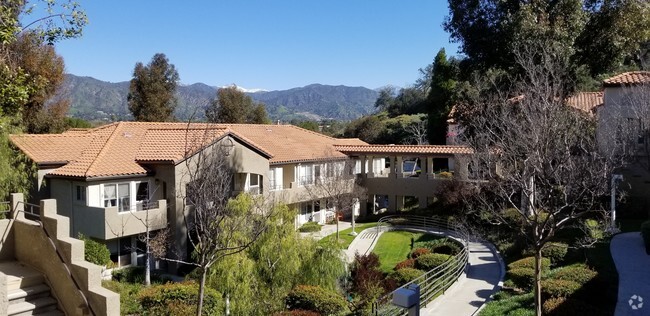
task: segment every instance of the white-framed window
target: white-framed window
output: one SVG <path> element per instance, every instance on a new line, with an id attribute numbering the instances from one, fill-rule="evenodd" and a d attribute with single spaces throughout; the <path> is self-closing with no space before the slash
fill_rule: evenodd
<path id="1" fill-rule="evenodd" d="M 85 204 L 87 200 L 86 196 L 87 194 L 87 187 L 83 185 L 75 185 L 75 200 L 80 203 L 84 203 Z"/>
<path id="2" fill-rule="evenodd" d="M 282 168 L 280 167 L 274 167 L 276 168 L 271 168 L 270 167 L 268 176 L 269 178 L 269 184 L 270 188 L 269 188 L 271 191 L 276 190 L 282 190 L 283 188 L 283 183 Z"/>
<path id="3" fill-rule="evenodd" d="M 130 187 L 129 183 L 117 183 L 113 184 L 103 184 L 103 203 L 104 207 L 113 207 L 117 206 L 120 212 L 130 211 L 131 201 Z"/>
<path id="4" fill-rule="evenodd" d="M 304 185 L 313 184 L 314 180 L 313 165 L 311 164 L 307 164 L 309 165 L 299 165 L 297 168 L 297 181 L 300 185 Z"/>
<path id="5" fill-rule="evenodd" d="M 262 176 L 258 174 L 249 173 L 248 176 L 248 185 L 247 192 L 251 193 L 252 194 L 260 194 L 261 192 L 261 188 Z"/>

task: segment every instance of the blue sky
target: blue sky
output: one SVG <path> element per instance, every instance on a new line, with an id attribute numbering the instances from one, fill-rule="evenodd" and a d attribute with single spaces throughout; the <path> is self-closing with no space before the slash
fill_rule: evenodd
<path id="1" fill-rule="evenodd" d="M 280 0 L 270 1 L 90 1 L 79 0 L 90 19 L 82 37 L 57 43 L 57 52 L 65 58 L 67 72 L 113 82 L 130 80 L 135 63 L 139 61 L 147 63 L 156 52 L 164 53 L 177 68 L 183 85 L 201 82 L 217 87 L 234 83 L 245 88 L 259 88 L 272 90 L 285 89 L 316 83 L 377 88 L 388 84 L 402 86 L 412 84 L 418 77 L 418 69 L 431 63 L 437 51 L 443 46 L 450 55 L 456 54 L 457 45 L 449 42 L 449 36 L 440 26 L 448 12 L 447 2 L 442 0 L 376 1 L 325 0 L 317 1 Z"/>

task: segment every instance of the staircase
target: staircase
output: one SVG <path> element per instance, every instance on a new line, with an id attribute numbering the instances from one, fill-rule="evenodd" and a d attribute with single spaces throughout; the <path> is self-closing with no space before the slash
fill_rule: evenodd
<path id="1" fill-rule="evenodd" d="M 0 271 L 6 274 L 7 278 L 8 316 L 38 315 L 45 316 L 62 316 L 66 314 L 58 310 L 57 301 L 51 295 L 50 288 L 45 282 L 43 275 L 19 262 L 15 261 L 0 263 Z"/>

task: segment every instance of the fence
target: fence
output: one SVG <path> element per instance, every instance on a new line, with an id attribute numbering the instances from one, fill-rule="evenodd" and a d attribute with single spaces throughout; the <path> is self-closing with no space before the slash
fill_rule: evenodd
<path id="1" fill-rule="evenodd" d="M 384 217 L 379 220 L 376 228 L 378 233 L 382 231 L 393 229 L 422 229 L 434 234 L 449 236 L 462 243 L 463 247 L 461 251 L 452 257 L 443 264 L 427 272 L 423 275 L 400 287 L 405 288 L 412 284 L 416 284 L 420 286 L 420 307 L 426 307 L 426 305 L 438 296 L 442 294 L 462 275 L 468 262 L 469 252 L 468 248 L 469 234 L 463 226 L 446 219 L 417 216 L 404 216 L 394 215 Z M 381 297 L 373 303 L 373 315 L 405 315 L 408 313 L 404 309 L 391 304 L 395 290 Z"/>

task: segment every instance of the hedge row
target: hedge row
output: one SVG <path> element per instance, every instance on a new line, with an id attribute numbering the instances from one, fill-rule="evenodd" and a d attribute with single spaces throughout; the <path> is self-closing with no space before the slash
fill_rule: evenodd
<path id="1" fill-rule="evenodd" d="M 404 268 L 394 271 L 389 274 L 389 278 L 395 280 L 398 286 L 404 285 L 405 284 L 421 276 L 425 273 L 424 271 L 412 268 Z"/>
<path id="2" fill-rule="evenodd" d="M 534 270 L 535 268 L 535 257 L 527 257 L 513 262 L 508 265 L 509 270 L 510 269 L 523 268 L 529 268 Z M 542 258 L 542 271 L 548 271 L 550 267 L 550 260 L 547 258 Z"/>
<path id="3" fill-rule="evenodd" d="M 426 254 L 419 256 L 416 260 L 416 268 L 421 269 L 419 270 L 429 271 L 443 264 L 451 258 L 451 256 L 446 254 L 430 253 L 431 254 Z"/>
<path id="4" fill-rule="evenodd" d="M 298 285 L 292 290 L 286 298 L 286 304 L 289 309 L 295 309 L 313 311 L 325 315 L 335 315 L 343 313 L 347 310 L 347 304 L 343 297 L 337 293 L 317 286 L 303 285 Z"/>
<path id="5" fill-rule="evenodd" d="M 321 227 L 322 228 L 320 224 L 316 222 L 308 222 L 304 224 L 298 229 L 300 233 L 301 232 L 317 232 L 321 231 Z"/>
<path id="6" fill-rule="evenodd" d="M 196 310 L 198 302 L 198 284 L 191 281 L 179 283 L 168 283 L 149 287 L 142 290 L 138 295 L 138 299 L 144 311 L 146 311 L 144 315 L 187 315 L 196 314 Z M 223 311 L 224 307 L 221 303 L 221 294 L 212 288 L 206 287 L 204 291 L 203 312 L 208 315 L 215 315 L 219 314 Z"/>

